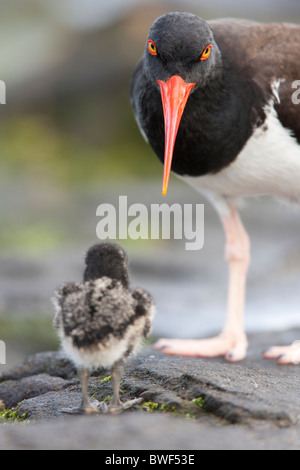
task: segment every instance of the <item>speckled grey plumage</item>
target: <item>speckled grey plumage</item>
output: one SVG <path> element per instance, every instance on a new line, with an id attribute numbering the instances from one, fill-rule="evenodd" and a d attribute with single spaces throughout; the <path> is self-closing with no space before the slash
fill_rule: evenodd
<path id="1" fill-rule="evenodd" d="M 54 320 L 54 326 L 60 331 L 63 336 L 71 338 L 74 346 L 80 348 L 91 348 L 95 346 L 102 349 L 111 344 L 111 340 L 124 338 L 129 327 L 134 326 L 138 319 L 144 319 L 143 328 L 136 332 L 145 337 L 150 333 L 151 325 L 151 308 L 153 308 L 153 302 L 149 294 L 141 289 L 130 290 L 124 287 L 120 281 L 106 277 L 103 277 L 94 281 L 88 281 L 82 284 L 74 283 L 69 283 L 62 285 L 55 295 L 60 308 Z M 128 348 L 130 353 L 130 345 L 129 343 Z"/>
<path id="2" fill-rule="evenodd" d="M 138 288 L 133 290 L 129 289 L 128 263 L 127 256 L 123 249 L 117 245 L 108 243 L 95 245 L 89 249 L 85 260 L 84 283 L 65 283 L 56 292 L 53 300 L 56 308 L 56 314 L 54 320 L 54 326 L 60 337 L 63 348 L 69 357 L 77 367 L 82 385 L 83 395 L 82 407 L 74 412 L 94 412 L 95 410 L 90 403 L 87 391 L 89 374 L 91 370 L 100 367 L 112 367 L 112 373 L 114 385 L 114 399 L 112 409 L 119 409 L 123 407 L 119 399 L 119 386 L 122 370 L 122 364 L 127 357 L 137 349 L 143 338 L 148 336 L 151 330 L 152 320 L 154 313 L 154 304 L 150 295 L 145 290 Z"/>

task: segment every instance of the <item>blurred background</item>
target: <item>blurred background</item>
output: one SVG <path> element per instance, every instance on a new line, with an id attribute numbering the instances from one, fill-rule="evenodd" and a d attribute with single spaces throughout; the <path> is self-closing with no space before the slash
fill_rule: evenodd
<path id="1" fill-rule="evenodd" d="M 205 247 L 199 252 L 185 252 L 185 241 L 147 240 L 121 241 L 131 260 L 132 285 L 147 288 L 155 298 L 158 311 L 152 335 L 198 337 L 218 331 L 222 325 L 226 305 L 227 267 L 223 259 L 224 237 L 216 214 L 205 200 L 173 176 L 170 184 L 167 199 L 161 198 L 162 166 L 140 135 L 131 110 L 129 99 L 129 83 L 134 66 L 142 54 L 150 25 L 160 15 L 169 11 L 190 11 L 206 19 L 221 17 L 242 17 L 262 21 L 283 21 L 300 22 L 300 0 L 254 0 L 250 2 L 211 0 L 162 1 L 124 0 L 1 0 L 0 7 L 0 79 L 6 83 L 6 104 L 0 104 L 0 337 L 7 345 L 7 366 L 0 366 L 0 372 L 31 353 L 57 348 L 58 343 L 52 328 L 53 310 L 50 297 L 62 281 L 80 281 L 85 251 L 96 241 L 97 205 L 107 202 L 117 205 L 119 195 L 128 195 L 128 203 L 205 203 Z M 267 198 L 248 201 L 242 217 L 252 239 L 253 261 L 249 275 L 246 323 L 248 331 L 283 329 L 300 324 L 300 214 L 295 209 L 276 204 Z"/>

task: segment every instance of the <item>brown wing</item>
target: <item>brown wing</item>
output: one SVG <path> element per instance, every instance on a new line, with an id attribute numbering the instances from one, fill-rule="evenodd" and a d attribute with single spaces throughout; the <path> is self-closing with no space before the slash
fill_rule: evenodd
<path id="1" fill-rule="evenodd" d="M 300 144 L 300 104 L 296 104 L 292 99 L 296 89 L 292 86 L 296 80 L 300 80 L 300 25 L 284 23 L 276 24 L 263 24 L 245 20 L 226 19 L 209 22 L 221 51 L 235 70 L 256 83 L 266 96 L 273 94 L 270 85 L 276 80 L 282 79 L 278 91 L 280 102 L 275 104 L 279 119 L 284 126 L 292 130 Z"/>

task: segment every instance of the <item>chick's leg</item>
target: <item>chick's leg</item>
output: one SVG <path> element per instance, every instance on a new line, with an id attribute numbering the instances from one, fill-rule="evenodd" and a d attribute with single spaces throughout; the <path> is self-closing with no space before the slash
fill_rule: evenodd
<path id="1" fill-rule="evenodd" d="M 113 396 L 112 401 L 108 409 L 108 412 L 115 414 L 119 413 L 134 406 L 135 405 L 141 403 L 142 399 L 141 398 L 135 399 L 122 403 L 120 399 L 120 385 L 123 372 L 123 362 L 122 360 L 115 363 L 112 368 L 111 372 L 113 385 Z"/>
<path id="2" fill-rule="evenodd" d="M 94 406 L 91 402 L 88 393 L 88 386 L 90 375 L 90 371 L 85 369 L 79 369 L 78 371 L 78 375 L 81 383 L 82 393 L 82 400 L 81 404 L 79 408 L 71 409 L 65 409 L 61 410 L 65 413 L 72 414 L 87 414 L 98 413 L 99 411 L 96 405 Z"/>

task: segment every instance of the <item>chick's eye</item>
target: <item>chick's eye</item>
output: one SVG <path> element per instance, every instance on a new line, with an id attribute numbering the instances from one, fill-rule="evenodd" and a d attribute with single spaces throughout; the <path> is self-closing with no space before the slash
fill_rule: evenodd
<path id="1" fill-rule="evenodd" d="M 208 59 L 209 55 L 210 56 L 212 45 L 208 45 L 204 50 L 200 58 L 200 60 L 204 60 Z"/>
<path id="2" fill-rule="evenodd" d="M 152 40 L 148 40 L 148 50 L 151 55 L 157 55 L 157 49 L 155 44 Z"/>

